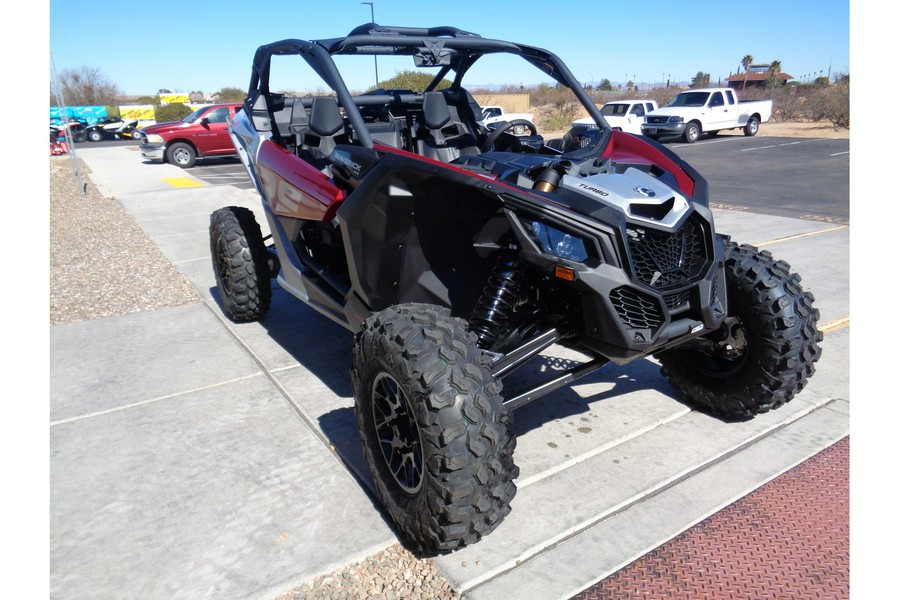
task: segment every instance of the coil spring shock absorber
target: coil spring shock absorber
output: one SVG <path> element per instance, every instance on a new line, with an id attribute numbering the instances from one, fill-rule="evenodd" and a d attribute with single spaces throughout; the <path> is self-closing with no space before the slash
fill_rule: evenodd
<path id="1" fill-rule="evenodd" d="M 515 310 L 525 302 L 526 277 L 521 260 L 514 254 L 506 254 L 501 256 L 494 267 L 470 320 L 469 330 L 478 336 L 478 348 L 489 349 L 503 331 L 509 318 Z"/>

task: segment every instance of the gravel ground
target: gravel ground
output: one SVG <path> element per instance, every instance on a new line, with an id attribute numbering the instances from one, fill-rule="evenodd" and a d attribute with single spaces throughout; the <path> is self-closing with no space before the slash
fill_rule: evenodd
<path id="1" fill-rule="evenodd" d="M 103 197 L 90 180 L 90 173 L 82 162 L 81 171 L 88 194 L 82 195 L 70 156 L 63 155 L 50 158 L 50 324 L 54 325 L 176 306 L 203 301 L 185 277 L 164 255 L 115 198 Z M 432 560 L 420 560 L 396 543 L 389 548 L 345 569 L 313 579 L 272 600 L 328 600 L 349 599 L 394 600 L 454 600 L 460 597 L 438 571 Z"/>
<path id="2" fill-rule="evenodd" d="M 185 278 L 114 198 L 103 197 L 91 182 L 86 167 L 81 167 L 88 194 L 82 195 L 70 156 L 63 155 L 50 158 L 50 324 L 62 324 L 198 302 L 202 300 Z"/>

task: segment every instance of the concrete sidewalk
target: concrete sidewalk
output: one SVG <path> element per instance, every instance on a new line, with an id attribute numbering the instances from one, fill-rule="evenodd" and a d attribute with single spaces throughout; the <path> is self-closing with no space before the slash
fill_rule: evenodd
<path id="1" fill-rule="evenodd" d="M 270 314 L 259 323 L 236 325 L 223 317 L 216 301 L 208 244 L 209 213 L 225 205 L 241 205 L 260 212 L 258 195 L 227 186 L 176 188 L 163 180 L 191 175 L 173 166 L 144 164 L 133 147 L 79 149 L 97 187 L 119 201 L 200 293 L 203 303 L 51 327 L 50 589 L 52 598 L 270 598 L 311 577 L 359 560 L 397 541 L 369 492 L 370 481 L 358 444 L 348 372 L 353 336 L 276 287 Z M 808 387 L 790 405 L 746 423 L 728 425 L 681 405 L 652 360 L 610 367 L 515 412 L 519 492 L 509 517 L 496 531 L 476 545 L 437 560 L 437 565 L 461 593 L 470 598 L 567 598 L 849 434 L 849 330 L 826 334 L 821 362 Z M 849 316 L 849 229 L 816 222 L 718 210 L 717 227 L 738 241 L 764 245 L 803 275 L 826 324 Z M 582 357 L 555 346 L 537 360 L 544 375 Z"/>

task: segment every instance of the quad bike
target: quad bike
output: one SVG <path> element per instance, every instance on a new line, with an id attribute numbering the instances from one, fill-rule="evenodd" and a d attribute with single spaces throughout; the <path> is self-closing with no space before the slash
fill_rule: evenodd
<path id="1" fill-rule="evenodd" d="M 252 210 L 226 206 L 210 215 L 210 246 L 222 312 L 238 323 L 262 319 L 270 309 L 273 279 L 285 290 L 356 335 L 350 376 L 361 443 L 379 497 L 409 544 L 422 553 L 446 552 L 472 543 L 494 530 L 509 512 L 518 470 L 514 462 L 513 410 L 612 363 L 623 364 L 653 355 L 687 402 L 728 420 L 742 420 L 785 404 L 804 387 L 820 355 L 817 308 L 788 265 L 765 252 L 715 233 L 706 180 L 692 167 L 658 143 L 612 130 L 566 66 L 548 50 L 482 37 L 450 27 L 410 28 L 365 24 L 344 37 L 314 41 L 291 39 L 262 46 L 256 51 L 247 99 L 228 126 L 234 145 L 259 193 L 272 241 L 264 239 Z M 498 53 L 517 55 L 569 90 L 597 124 L 550 146 L 528 122 L 529 135 L 513 136 L 514 119 L 488 132 L 478 121 L 481 109 L 463 85 L 464 76 L 481 58 Z M 353 96 L 331 56 L 408 55 L 416 66 L 438 71 L 425 91 L 381 90 Z M 504 378 L 554 343 L 576 350 L 590 359 L 528 389 L 504 391 Z M 298 81 L 293 89 L 331 88 L 333 95 L 293 97 L 273 92 L 270 78 L 287 55 L 306 62 L 322 81 Z M 436 91 L 447 76 L 451 87 Z"/>

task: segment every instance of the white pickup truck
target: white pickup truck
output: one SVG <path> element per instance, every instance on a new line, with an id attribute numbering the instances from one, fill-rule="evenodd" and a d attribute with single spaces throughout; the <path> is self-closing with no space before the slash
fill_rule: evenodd
<path id="1" fill-rule="evenodd" d="M 482 121 L 486 126 L 499 122 L 510 122 L 514 120 L 524 120 L 530 123 L 534 123 L 534 115 L 529 113 L 506 113 L 501 106 L 484 106 L 482 109 Z M 523 125 L 516 125 L 509 131 L 515 135 L 522 135 L 529 131 L 527 127 Z"/>
<path id="2" fill-rule="evenodd" d="M 752 101 L 739 101 L 735 92 L 730 88 L 710 88 L 689 90 L 679 93 L 666 107 L 650 112 L 641 126 L 642 134 L 656 140 L 664 136 L 681 136 L 686 143 L 694 143 L 702 133 L 713 135 L 723 130 L 742 128 L 746 136 L 755 136 L 761 123 L 768 121 L 772 112 L 772 100 Z"/>
<path id="3" fill-rule="evenodd" d="M 651 100 L 619 100 L 604 104 L 600 111 L 609 125 L 614 129 L 638 135 L 642 134 L 641 125 L 645 120 L 645 115 L 658 108 L 657 102 Z M 598 127 L 590 116 L 572 121 L 573 128 L 587 127 L 592 128 Z"/>

